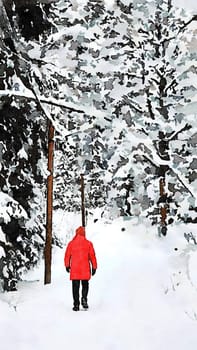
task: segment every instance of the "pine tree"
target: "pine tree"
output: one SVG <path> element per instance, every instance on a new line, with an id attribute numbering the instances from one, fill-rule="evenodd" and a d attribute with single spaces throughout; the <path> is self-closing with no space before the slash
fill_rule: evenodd
<path id="1" fill-rule="evenodd" d="M 24 34 L 26 41 L 28 39 L 23 31 L 26 28 L 20 26 L 21 14 L 21 7 L 16 9 L 19 12 L 14 12 L 11 1 L 5 3 L 1 2 L 1 27 L 2 35 L 0 45 L 0 51 L 1 67 L 4 73 L 1 76 L 0 82 L 1 94 L 0 118 L 1 140 L 2 147 L 0 153 L 2 161 L 1 166 L 0 191 L 2 209 L 1 220 L 1 237 L 0 278 L 3 283 L 3 289 L 9 291 L 17 289 L 17 281 L 21 278 L 22 274 L 37 263 L 42 253 L 44 245 L 43 225 L 44 213 L 43 199 L 39 193 L 44 193 L 43 188 L 45 173 L 43 170 L 44 166 L 43 162 L 46 162 L 46 120 L 40 112 L 38 102 L 35 98 L 28 100 L 28 96 L 23 92 L 27 89 L 32 89 L 28 72 L 29 64 L 23 50 L 21 52 L 19 44 Z M 39 31 L 33 21 L 31 37 L 37 40 L 44 28 Z M 14 29 L 16 13 L 18 24 L 19 22 L 18 31 Z M 5 91 L 11 91 L 10 95 Z"/>

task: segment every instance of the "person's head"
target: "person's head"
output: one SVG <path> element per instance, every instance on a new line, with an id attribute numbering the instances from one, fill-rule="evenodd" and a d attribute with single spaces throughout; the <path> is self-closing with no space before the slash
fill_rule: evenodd
<path id="1" fill-rule="evenodd" d="M 81 226 L 77 228 L 76 231 L 76 235 L 83 236 L 85 236 L 85 228 Z"/>

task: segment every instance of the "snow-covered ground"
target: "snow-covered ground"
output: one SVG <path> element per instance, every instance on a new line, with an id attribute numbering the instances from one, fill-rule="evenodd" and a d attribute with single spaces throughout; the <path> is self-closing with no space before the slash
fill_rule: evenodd
<path id="1" fill-rule="evenodd" d="M 167 237 L 158 237 L 156 230 L 147 223 L 139 224 L 133 220 L 124 220 L 120 218 L 108 224 L 104 219 L 94 222 L 88 221 L 87 236 L 94 244 L 98 261 L 98 269 L 96 275 L 90 281 L 89 303 L 90 307 L 88 311 L 72 312 L 72 306 L 71 283 L 63 265 L 64 249 L 56 248 L 53 253 L 52 284 L 43 286 L 43 265 L 26 276 L 27 280 L 20 284 L 18 292 L 4 293 L 0 294 L 0 345 L 2 350 L 51 350 L 55 349 L 84 350 L 173 350 L 196 350 L 197 338 L 197 247 L 192 242 L 188 243 L 184 237 L 184 232 L 192 232 L 196 234 L 194 225 L 177 226 L 169 230 Z M 68 216 L 61 213 L 56 218 L 54 229 L 58 235 L 65 237 L 65 243 L 71 236 L 80 220 L 73 215 Z"/>

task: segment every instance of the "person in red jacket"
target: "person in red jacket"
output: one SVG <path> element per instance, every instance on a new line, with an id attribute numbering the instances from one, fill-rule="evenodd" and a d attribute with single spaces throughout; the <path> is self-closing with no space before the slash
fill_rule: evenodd
<path id="1" fill-rule="evenodd" d="M 65 252 L 64 263 L 67 272 L 70 273 L 70 280 L 72 280 L 72 289 L 74 304 L 73 311 L 79 311 L 80 301 L 79 295 L 80 281 L 82 285 L 82 294 L 81 303 L 84 309 L 87 309 L 88 307 L 87 299 L 89 287 L 89 281 L 92 276 L 96 273 L 97 266 L 97 262 L 94 248 L 92 242 L 88 241 L 85 236 L 85 228 L 81 226 L 76 229 L 76 234 L 72 240 L 68 244 Z"/>

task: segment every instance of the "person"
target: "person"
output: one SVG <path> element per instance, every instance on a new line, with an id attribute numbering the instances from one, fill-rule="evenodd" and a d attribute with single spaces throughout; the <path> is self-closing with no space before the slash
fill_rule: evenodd
<path id="1" fill-rule="evenodd" d="M 72 240 L 68 244 L 65 253 L 64 260 L 64 264 L 67 272 L 70 273 L 70 280 L 72 280 L 72 284 L 73 304 L 74 302 L 73 311 L 79 311 L 80 302 L 80 298 L 79 294 L 80 284 L 82 285 L 82 291 L 81 304 L 84 309 L 88 309 L 88 300 L 89 282 L 91 275 L 95 275 L 97 268 L 97 261 L 94 248 L 92 242 L 86 239 L 85 234 L 85 228 L 81 226 L 76 229 L 76 234 Z"/>

